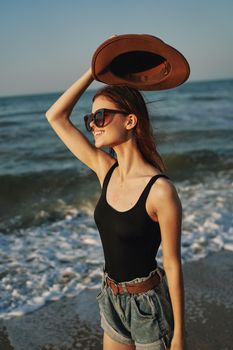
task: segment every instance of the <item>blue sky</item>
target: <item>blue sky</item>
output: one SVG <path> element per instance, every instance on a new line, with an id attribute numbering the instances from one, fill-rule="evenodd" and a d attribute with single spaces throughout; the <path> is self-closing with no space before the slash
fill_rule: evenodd
<path id="1" fill-rule="evenodd" d="M 49 92 L 63 91 L 89 67 L 92 55 L 98 45 L 113 34 L 140 33 L 152 34 L 159 37 L 182 52 L 189 62 L 191 67 L 190 81 L 233 78 L 233 0 L 218 1 L 214 0 L 168 0 L 164 2 L 155 0 L 120 0 L 114 1 L 96 0 L 42 0 L 36 1 L 30 0 L 1 0 L 0 8 L 0 96 Z"/>

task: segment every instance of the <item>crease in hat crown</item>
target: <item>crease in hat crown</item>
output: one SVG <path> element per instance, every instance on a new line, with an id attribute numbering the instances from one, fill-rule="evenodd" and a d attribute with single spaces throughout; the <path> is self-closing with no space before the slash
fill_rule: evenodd
<path id="1" fill-rule="evenodd" d="M 188 63 L 184 56 L 175 48 L 167 44 L 159 38 L 146 34 L 122 34 L 124 35 L 115 36 L 103 42 L 95 51 L 92 58 L 92 74 L 95 79 L 104 83 L 114 85 L 126 85 L 141 90 L 161 90 L 173 88 L 185 82 L 188 78 L 190 74 L 190 68 Z"/>

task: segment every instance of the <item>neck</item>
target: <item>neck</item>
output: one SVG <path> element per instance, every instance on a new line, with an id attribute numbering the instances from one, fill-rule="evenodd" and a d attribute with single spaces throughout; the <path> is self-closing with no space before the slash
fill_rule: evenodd
<path id="1" fill-rule="evenodd" d="M 119 180 L 120 182 L 124 182 L 126 178 L 128 179 L 139 175 L 143 173 L 142 172 L 148 164 L 147 164 L 137 147 L 136 142 L 133 138 L 132 138 L 123 143 L 119 145 L 118 145 L 113 148 L 117 156 L 118 164 L 119 164 L 118 168 Z"/>

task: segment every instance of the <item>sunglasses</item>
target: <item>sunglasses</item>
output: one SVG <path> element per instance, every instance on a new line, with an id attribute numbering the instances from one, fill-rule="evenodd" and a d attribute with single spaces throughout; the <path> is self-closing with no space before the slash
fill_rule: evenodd
<path id="1" fill-rule="evenodd" d="M 97 127 L 102 127 L 109 123 L 112 116 L 116 114 L 120 114 L 127 115 L 130 113 L 121 110 L 109 109 L 103 108 L 98 110 L 94 113 L 89 114 L 84 116 L 84 121 L 87 131 L 92 131 L 92 127 L 90 125 L 91 121 L 92 123 L 92 120 Z"/>

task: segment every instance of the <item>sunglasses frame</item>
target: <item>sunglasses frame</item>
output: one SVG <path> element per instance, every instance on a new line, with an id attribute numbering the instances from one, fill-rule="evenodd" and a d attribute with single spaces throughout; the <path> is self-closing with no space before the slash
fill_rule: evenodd
<path id="1" fill-rule="evenodd" d="M 102 109 L 98 109 L 95 113 L 88 114 L 84 116 L 84 121 L 87 131 L 91 132 L 92 130 L 91 126 L 90 128 L 90 123 L 93 121 L 96 126 L 99 127 L 103 127 L 105 124 L 105 113 L 113 114 L 120 114 L 127 115 L 130 113 L 125 111 L 115 109 L 101 108 Z M 97 120 L 97 117 L 96 117 L 98 113 L 101 113 L 101 119 Z"/>

